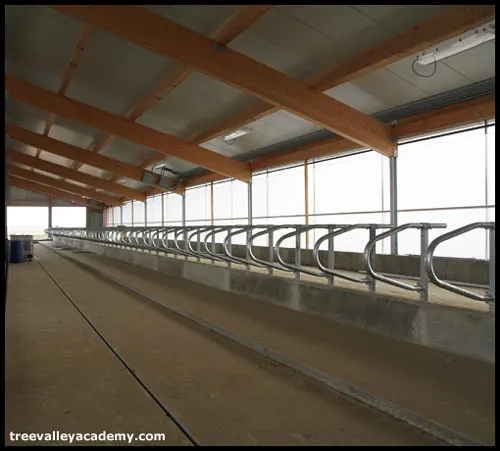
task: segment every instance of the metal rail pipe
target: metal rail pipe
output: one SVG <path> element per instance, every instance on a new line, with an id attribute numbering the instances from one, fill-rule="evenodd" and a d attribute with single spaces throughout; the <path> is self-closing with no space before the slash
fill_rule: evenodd
<path id="1" fill-rule="evenodd" d="M 467 225 L 446 233 L 434 239 L 429 246 L 425 255 L 425 268 L 430 281 L 436 285 L 442 288 L 460 295 L 479 301 L 490 303 L 490 309 L 494 311 L 495 293 L 495 223 L 491 222 L 478 222 Z M 489 287 L 487 292 L 484 296 L 465 289 L 439 279 L 435 271 L 433 259 L 436 248 L 443 242 L 478 228 L 481 228 L 489 231 L 489 248 L 490 252 L 489 259 Z"/>
<path id="2" fill-rule="evenodd" d="M 428 300 L 428 280 L 426 276 L 424 259 L 427 251 L 428 241 L 428 233 L 430 228 L 446 228 L 447 224 L 437 223 L 439 224 L 421 223 L 408 223 L 391 229 L 372 238 L 366 246 L 364 253 L 364 262 L 368 273 L 373 279 L 381 281 L 397 287 L 412 291 L 420 292 L 420 298 L 423 302 Z M 372 265 L 371 255 L 375 245 L 379 241 L 405 230 L 413 228 L 421 230 L 421 247 L 420 280 L 417 284 L 413 285 L 401 282 L 375 272 Z"/>
<path id="3" fill-rule="evenodd" d="M 428 284 L 432 283 L 448 291 L 479 301 L 488 303 L 494 311 L 495 287 L 494 269 L 495 265 L 495 223 L 483 222 L 468 225 L 447 233 L 437 238 L 428 246 L 429 230 L 435 228 L 445 228 L 447 224 L 411 223 L 392 228 L 377 235 L 375 229 L 391 227 L 385 224 L 370 224 L 278 225 L 241 225 L 165 226 L 129 227 L 124 226 L 99 228 L 49 228 L 44 231 L 55 237 L 60 236 L 101 243 L 107 246 L 118 246 L 185 257 L 194 257 L 199 261 L 203 259 L 213 262 L 226 262 L 229 268 L 233 264 L 244 264 L 248 271 L 251 267 L 266 268 L 270 275 L 275 270 L 295 273 L 295 278 L 299 278 L 301 273 L 327 278 L 331 285 L 336 277 L 358 283 L 368 284 L 371 290 L 375 290 L 375 284 L 377 280 L 403 289 L 420 293 L 421 300 L 428 301 Z M 434 271 L 433 260 L 436 247 L 445 241 L 477 228 L 482 228 L 488 231 L 490 240 L 489 277 L 489 291 L 483 295 L 462 288 L 439 279 Z M 375 247 L 377 242 L 408 229 L 420 229 L 420 280 L 415 284 L 405 283 L 375 272 L 374 267 Z M 335 269 L 335 257 L 334 238 L 350 231 L 367 227 L 370 231 L 370 239 L 364 250 L 363 257 L 367 275 L 363 278 L 342 273 Z M 313 265 L 316 270 L 305 268 L 301 265 L 301 246 L 300 238 L 303 233 L 316 229 L 327 229 L 316 240 L 313 247 Z M 295 237 L 295 254 L 294 263 L 286 262 L 281 254 L 283 240 Z M 261 236 L 268 236 L 268 260 L 257 258 L 254 251 L 254 241 Z M 241 234 L 246 234 L 245 257 L 234 256 L 232 248 L 232 239 Z M 328 240 L 328 265 L 321 261 L 320 246 Z M 215 235 L 225 233 L 222 242 L 223 254 L 216 253 Z M 293 228 L 274 242 L 275 233 L 280 230 Z"/>

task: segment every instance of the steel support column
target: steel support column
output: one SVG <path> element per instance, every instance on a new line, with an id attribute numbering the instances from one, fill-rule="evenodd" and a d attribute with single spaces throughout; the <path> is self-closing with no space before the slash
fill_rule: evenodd
<path id="1" fill-rule="evenodd" d="M 247 231 L 247 243 L 252 235 L 252 231 L 251 227 L 253 223 L 253 213 L 252 206 L 253 202 L 252 189 L 252 179 L 250 178 L 247 185 L 247 194 L 248 216 L 248 225 L 249 227 Z M 249 250 L 246 250 L 246 259 L 250 261 L 250 257 L 248 251 Z M 251 265 L 247 265 L 247 269 L 249 270 Z"/>
<path id="2" fill-rule="evenodd" d="M 389 157 L 390 171 L 390 222 L 392 227 L 396 227 L 398 224 L 398 217 L 397 194 L 397 150 L 396 150 L 393 157 Z M 390 238 L 390 246 L 392 255 L 398 255 L 398 239 L 397 234 L 393 234 Z"/>

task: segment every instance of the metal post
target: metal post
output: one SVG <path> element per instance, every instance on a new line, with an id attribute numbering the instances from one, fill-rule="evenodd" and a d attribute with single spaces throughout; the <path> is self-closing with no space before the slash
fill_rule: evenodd
<path id="1" fill-rule="evenodd" d="M 184 229 L 183 237 L 184 241 L 184 247 L 187 251 L 188 249 L 187 239 L 186 220 L 186 196 L 185 191 L 182 195 L 182 226 Z M 186 255 L 185 257 L 186 261 L 188 258 Z"/>
<path id="2" fill-rule="evenodd" d="M 120 225 L 123 225 L 123 207 L 121 204 L 120 209 Z"/>
<path id="3" fill-rule="evenodd" d="M 398 217 L 397 194 L 397 149 L 393 156 L 389 158 L 390 168 L 390 222 L 392 227 L 396 227 L 398 224 Z M 390 238 L 391 255 L 398 255 L 398 234 L 393 234 Z"/>
<path id="4" fill-rule="evenodd" d="M 420 293 L 420 300 L 426 302 L 428 301 L 428 294 L 429 280 L 426 269 L 425 260 L 426 255 L 428 246 L 429 236 L 429 226 L 424 225 L 421 230 L 421 235 L 420 268 L 420 283 L 422 290 Z"/>
<path id="5" fill-rule="evenodd" d="M 161 203 L 162 219 L 162 228 L 164 225 L 164 204 L 165 204 L 164 200 L 164 196 L 165 192 L 162 192 L 161 197 Z"/>
<path id="6" fill-rule="evenodd" d="M 268 247 L 269 252 L 268 254 L 269 262 L 273 263 L 274 261 L 274 253 L 273 232 L 271 232 L 267 235 L 269 236 Z M 273 268 L 269 267 L 268 270 L 268 272 L 271 276 L 273 273 Z"/>
<path id="7" fill-rule="evenodd" d="M 214 191 L 213 182 L 211 182 L 210 185 L 210 221 L 212 228 L 214 225 Z M 215 252 L 215 234 L 213 234 L 212 237 L 212 242 L 211 249 L 214 254 Z M 215 260 L 211 259 L 211 264 L 215 264 Z"/>
<path id="8" fill-rule="evenodd" d="M 252 191 L 252 180 L 251 177 L 248 183 L 247 187 L 248 193 L 247 197 L 248 209 L 248 227 L 249 225 L 247 232 L 247 244 L 249 241 L 252 233 L 253 215 L 252 204 L 253 200 Z M 247 249 L 246 252 L 246 257 L 247 261 L 250 261 L 250 257 Z M 248 263 L 246 266 L 246 270 L 250 270 L 250 266 Z"/>
<path id="9" fill-rule="evenodd" d="M 309 225 L 309 199 L 308 184 L 309 186 L 308 177 L 308 162 L 307 157 L 304 161 L 304 185 L 305 203 L 304 207 L 305 213 L 305 226 Z M 306 234 L 306 249 L 309 249 L 309 231 L 307 231 Z"/>
<path id="10" fill-rule="evenodd" d="M 200 231 L 197 235 L 197 252 L 200 253 L 201 253 L 201 233 Z M 198 255 L 197 260 L 198 262 L 202 260 L 201 259 Z"/>
<path id="11" fill-rule="evenodd" d="M 371 242 L 376 236 L 376 226 L 372 224 L 369 228 L 369 241 Z M 375 279 L 371 277 L 368 285 L 369 287 L 369 291 L 374 293 L 376 290 L 376 281 Z M 375 264 L 376 246 L 374 246 L 372 252 L 370 256 L 370 261 L 373 269 L 374 267 L 375 269 Z"/>
<path id="12" fill-rule="evenodd" d="M 494 312 L 495 292 L 495 230 L 493 227 L 489 232 L 489 287 L 488 294 L 492 296 L 494 300 L 490 304 L 490 311 Z"/>
<path id="13" fill-rule="evenodd" d="M 297 226 L 296 228 L 297 232 L 295 242 L 295 265 L 298 267 L 302 266 L 301 265 L 301 242 L 300 233 L 298 233 L 301 227 L 302 226 Z M 300 272 L 296 270 L 295 273 L 295 280 L 300 280 Z"/>
<path id="14" fill-rule="evenodd" d="M 232 255 L 232 242 L 231 237 L 229 237 L 228 242 L 228 247 L 227 245 L 230 254 Z M 230 226 L 228 229 L 228 236 L 231 233 L 232 229 Z M 229 260 L 227 263 L 227 267 L 230 268 L 231 268 L 231 263 Z"/>
<path id="15" fill-rule="evenodd" d="M 48 208 L 48 227 L 51 228 L 53 227 L 52 222 L 52 197 L 49 196 L 48 201 Z M 53 235 L 49 234 L 48 238 L 52 238 L 52 236 Z"/>
<path id="16" fill-rule="evenodd" d="M 328 240 L 328 268 L 332 270 L 334 269 L 335 262 L 334 245 L 334 237 L 330 237 Z M 334 282 L 334 276 L 329 274 L 328 279 L 328 284 L 333 286 Z M 334 231 L 334 227 L 330 226 L 328 228 L 328 233 L 330 233 Z"/>
<path id="17" fill-rule="evenodd" d="M 147 200 L 145 200 L 144 203 L 144 215 L 145 219 L 144 222 L 144 226 L 147 227 Z"/>

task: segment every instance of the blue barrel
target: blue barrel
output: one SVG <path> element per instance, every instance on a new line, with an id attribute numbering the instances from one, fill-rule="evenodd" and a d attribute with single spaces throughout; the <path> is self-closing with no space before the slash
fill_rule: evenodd
<path id="1" fill-rule="evenodd" d="M 15 241 L 10 241 L 10 262 L 13 263 L 23 263 L 24 259 L 24 242 L 19 240 L 13 240 Z"/>

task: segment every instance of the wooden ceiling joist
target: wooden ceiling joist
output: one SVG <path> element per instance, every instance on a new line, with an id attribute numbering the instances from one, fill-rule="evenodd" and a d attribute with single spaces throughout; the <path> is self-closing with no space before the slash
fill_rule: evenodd
<path id="1" fill-rule="evenodd" d="M 55 197 L 87 207 L 99 210 L 104 210 L 104 204 L 95 204 L 82 197 L 54 188 L 21 178 L 12 175 L 8 175 L 8 183 L 13 186 L 35 192 L 46 196 Z"/>
<path id="2" fill-rule="evenodd" d="M 35 148 L 41 148 L 47 152 L 80 162 L 118 175 L 133 180 L 144 183 L 144 169 L 98 154 L 93 153 L 73 145 L 45 136 L 38 134 L 26 129 L 6 123 L 6 134 L 12 139 L 28 145 Z M 159 183 L 159 176 L 155 176 L 150 184 L 155 185 Z M 175 192 L 183 192 L 183 186 L 179 186 Z"/>
<path id="3" fill-rule="evenodd" d="M 77 69 L 81 56 L 83 53 L 92 27 L 87 24 L 85 24 L 76 46 L 71 60 L 65 73 L 59 90 L 59 94 L 64 95 L 66 92 Z M 49 133 L 55 121 L 56 115 L 54 114 L 50 114 L 44 130 L 44 136 L 48 136 Z M 42 149 L 38 149 L 34 157 L 38 158 Z"/>
<path id="4" fill-rule="evenodd" d="M 15 125 L 6 123 L 6 134 L 12 139 L 28 145 L 35 148 L 41 148 L 50 153 L 81 162 L 88 165 L 134 180 L 141 181 L 143 174 L 142 169 L 126 163 L 101 155 L 91 153 L 79 147 L 48 137 L 33 132 Z"/>
<path id="5" fill-rule="evenodd" d="M 109 113 L 94 107 L 68 98 L 59 94 L 31 84 L 10 75 L 5 75 L 5 87 L 12 99 L 56 114 L 98 129 L 108 133 L 150 148 L 164 154 L 173 156 L 229 177 L 235 178 L 247 182 L 250 176 L 250 171 L 247 164 L 235 160 L 200 147 L 192 145 L 170 135 Z"/>
<path id="6" fill-rule="evenodd" d="M 411 115 L 405 118 L 398 120 L 394 129 L 394 138 L 403 139 L 418 135 L 439 131 L 490 119 L 495 117 L 495 95 L 491 94 L 464 101 L 418 114 Z M 300 162 L 306 159 L 322 157 L 360 148 L 348 140 L 341 137 L 333 137 L 313 143 L 295 147 L 279 153 L 263 156 L 255 159 L 251 162 L 252 172 Z M 190 187 L 225 179 L 218 174 L 207 172 L 192 177 L 186 180 L 186 187 Z M 146 192 L 147 197 L 157 193 L 153 190 Z"/>
<path id="7" fill-rule="evenodd" d="M 212 40 L 147 10 L 137 6 L 100 6 L 54 6 L 58 11 L 77 18 L 91 25 L 105 30 L 142 47 L 166 57 L 172 58 L 192 68 L 241 89 L 266 101 L 316 123 L 344 137 L 361 145 L 378 151 L 386 155 L 392 155 L 396 144 L 391 140 L 391 128 L 383 123 L 325 95 L 313 91 L 304 83 L 287 76 L 227 47 L 220 47 Z"/>
<path id="8" fill-rule="evenodd" d="M 10 161 L 59 176 L 63 178 L 86 184 L 95 188 L 100 188 L 115 194 L 123 196 L 125 200 L 135 200 L 145 201 L 146 198 L 143 192 L 141 191 L 126 187 L 120 184 L 114 183 L 104 179 L 73 170 L 67 167 L 51 163 L 47 161 L 10 149 L 6 149 L 6 156 Z"/>
<path id="9" fill-rule="evenodd" d="M 122 203 L 119 198 L 113 197 L 91 189 L 81 187 L 74 184 L 70 183 L 27 170 L 14 165 L 12 163 L 8 163 L 8 172 L 13 175 L 55 188 L 95 200 L 95 201 L 102 202 L 109 205 L 121 206 Z"/>
<path id="10" fill-rule="evenodd" d="M 472 29 L 495 18 L 495 5 L 461 5 L 452 8 L 381 43 L 376 45 L 308 78 L 305 83 L 313 90 L 317 92 L 322 92 L 365 75 L 425 49 L 435 44 Z M 256 102 L 204 129 L 199 131 L 188 137 L 187 141 L 198 145 L 259 119 L 279 110 L 280 108 L 264 102 Z"/>

